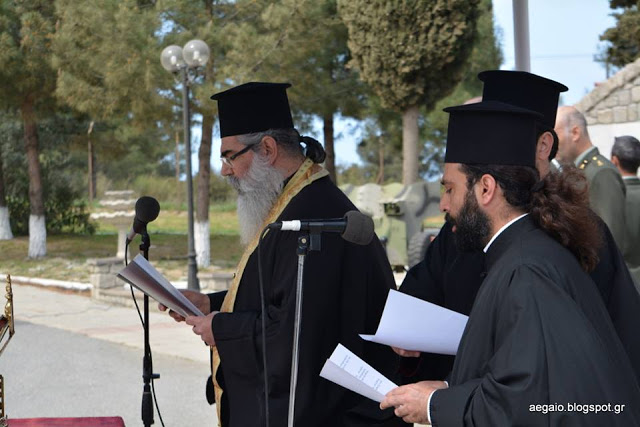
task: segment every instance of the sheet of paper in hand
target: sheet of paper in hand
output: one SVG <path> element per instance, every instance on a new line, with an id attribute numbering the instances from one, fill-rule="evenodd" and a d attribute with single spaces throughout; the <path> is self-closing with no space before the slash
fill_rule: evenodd
<path id="1" fill-rule="evenodd" d="M 407 350 L 450 355 L 455 355 L 469 317 L 437 305 L 394 290 L 390 290 L 379 325 L 375 335 L 359 335 L 366 340 Z"/>
<path id="2" fill-rule="evenodd" d="M 203 313 L 194 305 L 140 254 L 139 254 L 124 268 L 117 275 L 118 277 L 135 287 L 147 295 L 183 316 L 203 316 Z"/>
<path id="3" fill-rule="evenodd" d="M 348 389 L 378 402 L 381 402 L 386 394 L 391 390 L 398 386 L 392 382 L 341 344 L 338 345 L 321 370 L 320 376 Z"/>

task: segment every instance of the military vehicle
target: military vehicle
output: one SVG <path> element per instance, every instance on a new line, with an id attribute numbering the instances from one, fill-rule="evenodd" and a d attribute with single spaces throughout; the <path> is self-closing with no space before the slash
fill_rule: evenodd
<path id="1" fill-rule="evenodd" d="M 376 233 L 384 245 L 391 265 L 396 270 L 403 270 L 416 264 L 422 260 L 429 244 L 439 231 L 439 224 L 428 224 L 432 227 L 425 227 L 425 219 L 439 215 L 440 187 L 439 182 L 426 182 L 420 181 L 407 186 L 397 183 L 393 183 L 382 186 L 375 184 L 367 184 L 360 186 L 355 186 L 347 184 L 340 187 L 359 210 L 373 218 L 375 226 Z"/>

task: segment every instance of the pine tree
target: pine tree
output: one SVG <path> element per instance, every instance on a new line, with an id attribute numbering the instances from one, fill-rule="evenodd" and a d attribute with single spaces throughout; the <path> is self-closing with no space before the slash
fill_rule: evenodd
<path id="1" fill-rule="evenodd" d="M 236 47 L 228 52 L 225 74 L 236 83 L 258 80 L 291 82 L 293 86 L 288 91 L 291 104 L 299 128 L 305 131 L 311 116 L 319 117 L 322 121 L 324 146 L 327 153 L 325 166 L 336 183 L 334 140 L 334 120 L 337 115 L 359 117 L 363 109 L 366 89 L 354 70 L 347 68 L 350 55 L 347 45 L 347 29 L 338 16 L 336 0 L 281 0 L 276 2 L 262 2 L 244 11 L 246 18 L 232 27 L 230 42 Z M 241 46 L 254 46 L 249 51 Z"/>
<path id="2" fill-rule="evenodd" d="M 193 112 L 202 116 L 202 128 L 200 146 L 198 154 L 199 162 L 199 170 L 197 178 L 196 216 L 194 227 L 196 258 L 199 267 L 208 267 L 210 263 L 210 224 L 209 217 L 212 139 L 217 104 L 208 98 L 220 89 L 220 84 L 217 80 L 220 67 L 226 60 L 225 56 L 228 48 L 228 24 L 242 18 L 242 2 L 229 3 L 203 0 L 199 1 L 166 0 L 158 4 L 164 27 L 168 29 L 162 36 L 162 46 L 173 44 L 181 46 L 193 39 L 203 40 L 209 46 L 211 54 L 207 65 L 192 88 L 191 106 Z M 174 91 L 168 98 L 177 106 L 181 104 L 180 96 Z M 165 92 L 176 85 L 167 78 L 161 88 Z"/>
<path id="3" fill-rule="evenodd" d="M 610 0 L 610 6 L 612 9 L 623 8 L 620 12 L 617 11 L 611 14 L 616 20 L 616 25 L 608 29 L 600 36 L 600 40 L 608 42 L 607 46 L 599 59 L 601 61 L 620 68 L 634 61 L 640 57 L 640 1 L 636 0 Z"/>
<path id="4" fill-rule="evenodd" d="M 128 135 L 128 143 L 133 143 L 138 135 L 143 134 L 151 138 L 157 135 L 157 122 L 167 118 L 168 105 L 157 93 L 156 88 L 162 71 L 158 65 L 158 50 L 155 32 L 159 24 L 156 10 L 151 6 L 140 7 L 135 0 L 85 1 L 56 0 L 56 9 L 58 17 L 57 30 L 53 40 L 53 65 L 57 71 L 56 96 L 65 104 L 90 117 L 92 123 L 99 122 L 97 126 L 89 125 L 86 136 L 88 146 L 89 194 L 95 189 L 95 162 L 97 150 L 104 152 L 106 147 L 100 147 L 100 139 L 104 140 L 104 133 L 115 127 L 129 127 L 122 135 Z"/>
<path id="5" fill-rule="evenodd" d="M 365 0 L 338 0 L 338 10 L 349 31 L 348 45 L 361 76 L 378 96 L 383 106 L 402 113 L 403 133 L 403 183 L 408 185 L 418 179 L 418 121 L 420 105 L 430 111 L 436 102 L 450 93 L 461 80 L 476 34 L 475 27 L 479 0 L 411 0 L 399 1 L 391 0 L 372 2 Z"/>
<path id="6" fill-rule="evenodd" d="M 29 245 L 28 256 L 33 258 L 46 256 L 46 230 L 37 126 L 39 118 L 49 113 L 55 101 L 52 97 L 55 87 L 55 73 L 51 67 L 51 40 L 54 34 L 56 17 L 52 1 L 43 0 L 22 0 L 8 1 L 0 2 L 0 61 L 4 64 L 0 69 L 0 98 L 6 106 L 18 106 L 21 116 L 24 129 L 24 139 L 29 177 L 29 195 L 30 207 L 29 230 Z"/>

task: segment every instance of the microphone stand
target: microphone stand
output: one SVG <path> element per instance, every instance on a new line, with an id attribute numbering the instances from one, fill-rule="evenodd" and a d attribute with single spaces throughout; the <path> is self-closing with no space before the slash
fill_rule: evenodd
<path id="1" fill-rule="evenodd" d="M 144 305 L 143 309 L 144 323 L 144 346 L 143 369 L 143 379 L 144 383 L 142 399 L 141 414 L 144 426 L 148 427 L 154 424 L 153 401 L 150 386 L 151 380 L 160 378 L 160 374 L 153 374 L 151 354 L 149 339 L 149 299 L 148 295 L 144 294 Z M 139 247 L 141 253 L 148 261 L 148 252 L 150 245 L 150 239 L 145 227 L 141 233 L 141 243 Z"/>
<path id="2" fill-rule="evenodd" d="M 299 347 L 302 309 L 304 262 L 308 251 L 320 251 L 321 247 L 321 226 L 313 227 L 309 230 L 309 235 L 301 235 L 298 239 L 298 246 L 297 250 L 298 260 L 298 265 L 296 289 L 296 300 L 292 354 L 289 406 L 288 417 L 288 427 L 294 427 L 295 403 L 295 398 L 297 383 L 299 352 Z"/>

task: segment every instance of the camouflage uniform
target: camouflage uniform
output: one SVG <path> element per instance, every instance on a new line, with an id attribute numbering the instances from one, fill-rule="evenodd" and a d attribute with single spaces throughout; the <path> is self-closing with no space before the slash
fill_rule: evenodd
<path id="1" fill-rule="evenodd" d="M 575 163 L 578 168 L 584 171 L 589 185 L 589 195 L 591 208 L 602 218 L 609 228 L 620 250 L 624 253 L 626 228 L 625 213 L 625 196 L 626 190 L 621 176 L 616 167 L 607 159 L 599 153 L 597 147 L 592 147 L 577 158 Z"/>

